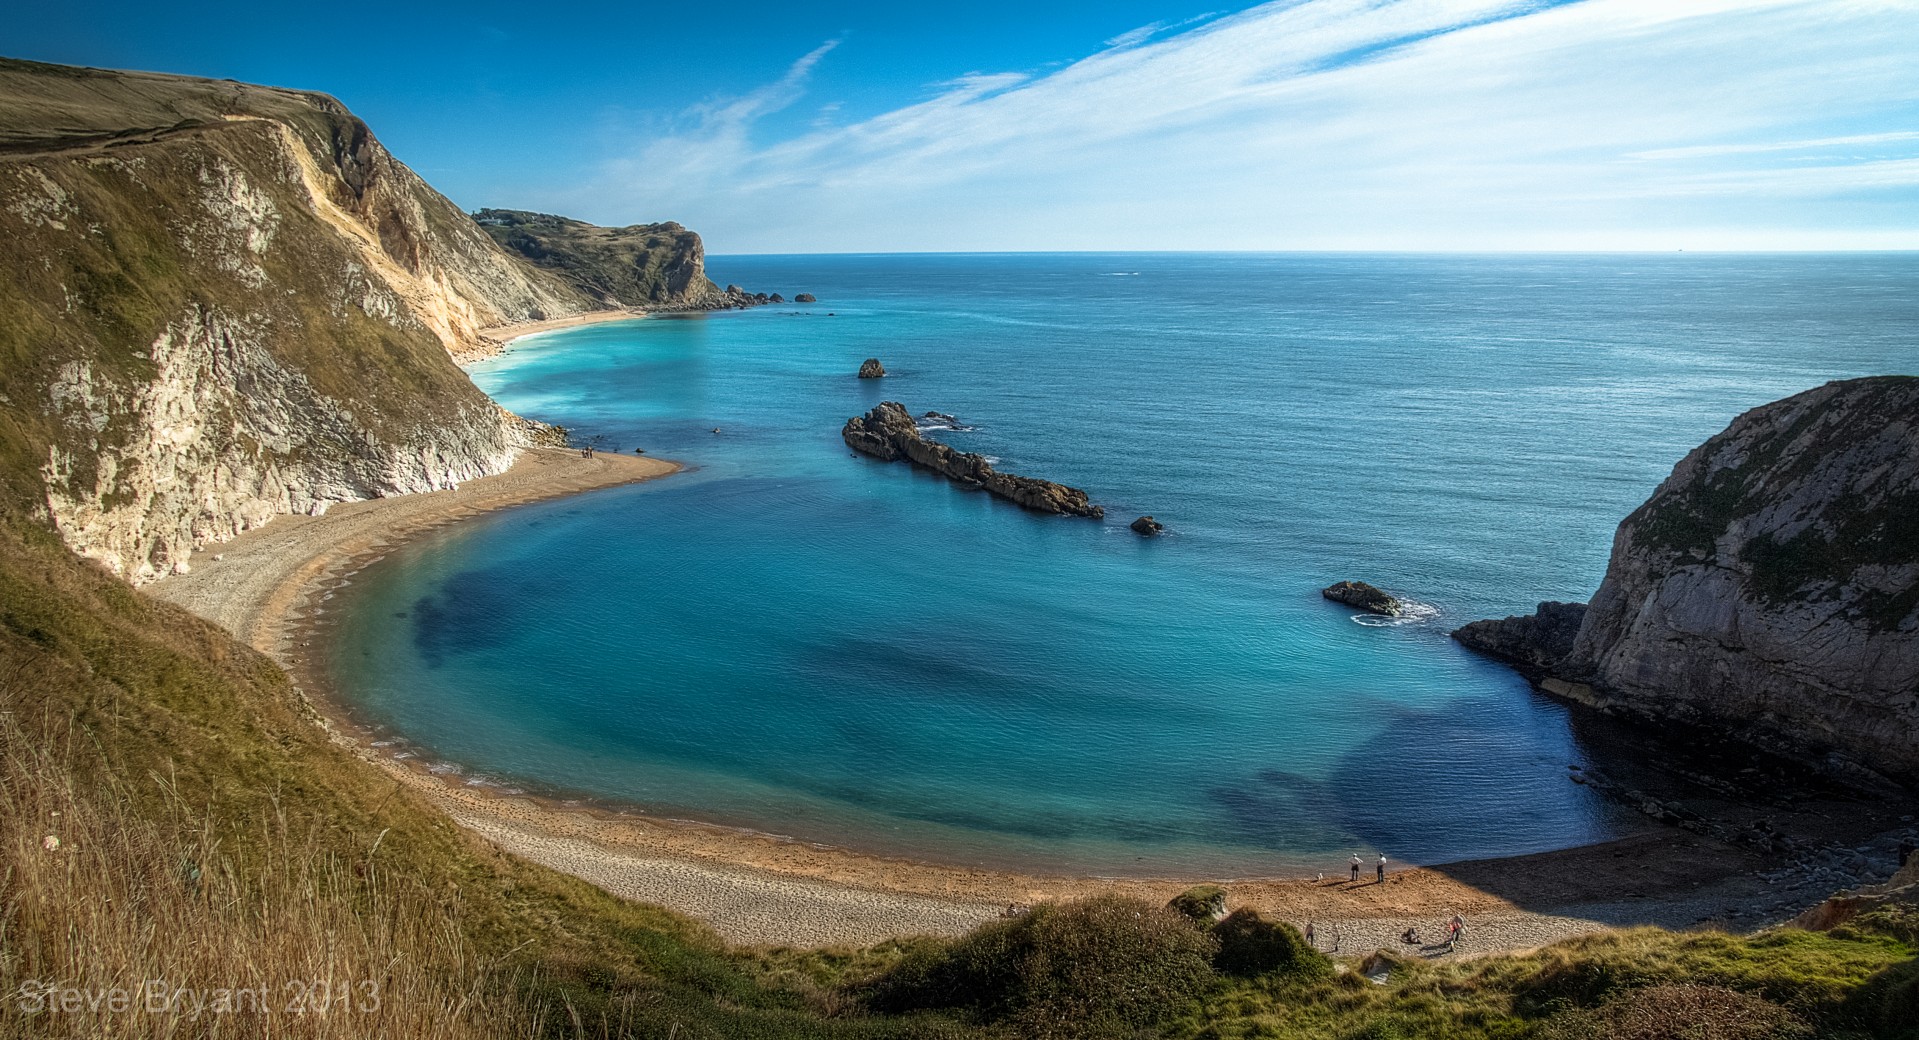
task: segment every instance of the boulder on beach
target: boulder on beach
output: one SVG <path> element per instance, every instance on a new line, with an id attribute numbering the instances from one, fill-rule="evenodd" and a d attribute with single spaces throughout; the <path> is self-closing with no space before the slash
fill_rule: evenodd
<path id="1" fill-rule="evenodd" d="M 1321 590 L 1324 598 L 1374 614 L 1398 618 L 1402 611 L 1402 605 L 1396 598 L 1365 582 L 1351 581 L 1342 581 Z"/>
<path id="2" fill-rule="evenodd" d="M 858 377 L 864 379 L 883 378 L 887 374 L 878 358 L 868 358 L 861 365 L 858 372 Z"/>
<path id="3" fill-rule="evenodd" d="M 1151 515 L 1139 517 L 1129 525 L 1131 530 L 1143 536 L 1154 536 L 1163 532 L 1165 526 L 1155 520 Z"/>
<path id="4" fill-rule="evenodd" d="M 794 302 L 799 303 L 812 303 L 817 302 L 816 296 L 810 293 L 799 293 L 794 298 Z"/>

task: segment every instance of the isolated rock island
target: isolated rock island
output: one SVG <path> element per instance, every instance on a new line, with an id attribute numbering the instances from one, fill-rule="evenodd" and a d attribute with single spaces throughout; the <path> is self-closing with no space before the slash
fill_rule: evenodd
<path id="1" fill-rule="evenodd" d="M 1898 376 L 1839 381 L 1751 410 L 1686 456 L 1646 502 L 1620 523 L 1605 576 L 1590 605 L 1545 603 L 1532 615 L 1476 622 L 1453 633 L 1460 642 L 1512 662 L 1549 693 L 1621 714 L 1696 723 L 1845 773 L 1859 767 L 1906 780 L 1919 779 L 1919 378 Z"/>
<path id="2" fill-rule="evenodd" d="M 1377 615 L 1393 617 L 1401 616 L 1402 606 L 1399 600 L 1380 589 L 1365 582 L 1345 580 L 1320 590 L 1324 598 Z"/>
<path id="3" fill-rule="evenodd" d="M 1045 480 L 997 472 L 982 455 L 958 451 L 950 446 L 924 438 L 912 416 L 901 403 L 884 401 L 862 416 L 851 417 L 842 429 L 843 440 L 856 451 L 885 461 L 904 460 L 940 474 L 960 484 L 983 489 L 1026 508 L 1042 512 L 1100 519 L 1105 515 L 1101 507 L 1091 504 L 1085 491 Z"/>

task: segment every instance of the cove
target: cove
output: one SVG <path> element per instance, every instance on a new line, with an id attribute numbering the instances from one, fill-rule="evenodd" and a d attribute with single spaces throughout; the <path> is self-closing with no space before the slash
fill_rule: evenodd
<path id="1" fill-rule="evenodd" d="M 1338 869 L 1354 850 L 1428 863 L 1570 846 L 1615 836 L 1639 824 L 1567 778 L 1591 753 L 1569 711 L 1446 638 L 1457 623 L 1591 594 L 1613 529 L 1688 449 L 1747 408 L 1826 380 L 1909 367 L 1918 263 L 1911 257 L 1577 257 L 1071 255 L 715 258 L 715 276 L 766 291 L 817 293 L 820 304 L 590 326 L 532 337 L 472 371 L 481 386 L 515 411 L 567 426 L 607 451 L 642 448 L 693 467 L 669 480 L 502 512 L 412 542 L 363 573 L 334 600 L 324 669 L 352 710 L 473 781 L 735 825 L 883 854 L 1043 872 L 1243 875 Z M 966 428 L 930 434 L 1016 471 L 1088 489 L 1107 521 L 1040 516 L 899 465 L 848 456 L 839 425 L 884 399 L 956 415 Z M 1430 607 L 1416 624 L 1365 625 L 1317 592 L 1340 578 L 1367 579 Z M 1145 541 L 1124 526 L 1144 512 L 1168 524 L 1169 536 Z M 867 356 L 885 361 L 885 380 L 853 378 Z"/>

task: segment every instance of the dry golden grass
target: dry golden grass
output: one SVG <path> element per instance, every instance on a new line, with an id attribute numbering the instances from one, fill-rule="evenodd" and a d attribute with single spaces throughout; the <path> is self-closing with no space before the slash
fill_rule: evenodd
<path id="1" fill-rule="evenodd" d="M 480 956 L 464 935 L 457 909 L 383 867 L 377 846 L 351 860 L 328 848 L 314 826 L 279 818 L 259 824 L 245 863 L 235 863 L 205 812 L 175 796 L 165 776 L 147 777 L 166 808 L 155 816 L 135 815 L 130 806 L 155 803 L 111 776 L 91 784 L 78 778 L 101 773 L 84 736 L 67 729 L 53 745 L 29 739 L 13 716 L 0 717 L 0 977 L 7 993 L 0 1029 L 12 1035 L 66 1037 L 446 1037 L 511 1035 L 537 1025 L 502 984 L 500 962 Z"/>

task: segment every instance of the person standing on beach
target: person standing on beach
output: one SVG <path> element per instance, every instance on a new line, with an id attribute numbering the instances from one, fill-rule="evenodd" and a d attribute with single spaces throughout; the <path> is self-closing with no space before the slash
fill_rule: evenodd
<path id="1" fill-rule="evenodd" d="M 1376 866 L 1376 872 L 1377 882 L 1383 884 L 1385 877 L 1387 858 L 1382 852 L 1378 858 Z"/>
<path id="2" fill-rule="evenodd" d="M 1351 881 L 1356 882 L 1359 880 L 1362 863 L 1360 856 L 1356 853 L 1351 856 L 1350 869 Z"/>

